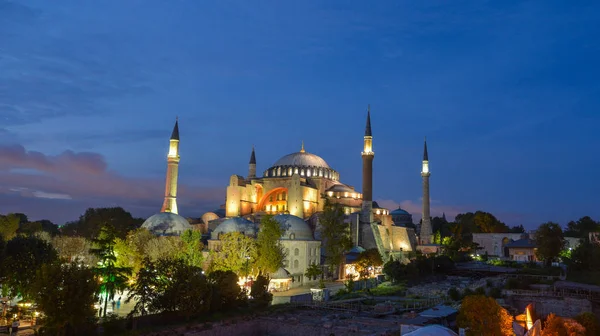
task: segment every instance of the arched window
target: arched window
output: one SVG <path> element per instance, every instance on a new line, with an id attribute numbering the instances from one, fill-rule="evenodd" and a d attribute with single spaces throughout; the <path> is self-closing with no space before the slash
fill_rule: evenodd
<path id="1" fill-rule="evenodd" d="M 299 249 L 297 248 L 295 248 L 294 253 L 295 256 L 298 256 L 299 254 Z"/>
<path id="2" fill-rule="evenodd" d="M 289 239 L 292 240 L 296 239 L 295 238 L 295 234 L 293 233 L 292 233 L 289 235 Z"/>
<path id="3" fill-rule="evenodd" d="M 291 166 L 288 170 L 288 176 L 291 176 L 292 174 L 292 170 Z"/>
<path id="4" fill-rule="evenodd" d="M 294 268 L 298 268 L 299 266 L 299 261 L 298 260 L 294 260 Z"/>

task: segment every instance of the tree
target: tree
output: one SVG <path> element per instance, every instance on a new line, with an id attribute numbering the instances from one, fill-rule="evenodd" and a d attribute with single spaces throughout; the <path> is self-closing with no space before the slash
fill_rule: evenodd
<path id="1" fill-rule="evenodd" d="M 270 215 L 262 216 L 260 230 L 257 237 L 257 257 L 255 266 L 261 274 L 270 274 L 276 272 L 282 265 L 285 258 L 285 253 L 282 245 L 280 239 L 284 232 L 279 223 Z"/>
<path id="2" fill-rule="evenodd" d="M 36 273 L 44 264 L 48 264 L 57 260 L 57 254 L 53 247 L 45 241 L 33 237 L 17 236 L 6 243 L 4 250 L 0 256 L 0 265 L 2 289 L 5 293 L 11 296 L 20 295 L 27 300 L 31 295 L 31 283 L 35 279 Z"/>
<path id="3" fill-rule="evenodd" d="M 567 261 L 566 261 L 570 269 L 574 270 L 583 271 L 592 271 L 600 269 L 600 247 L 598 244 L 592 243 L 587 240 L 583 240 L 583 242 L 574 249 L 570 251 L 570 255 Z"/>
<path id="4" fill-rule="evenodd" d="M 562 318 L 552 313 L 548 315 L 542 331 L 542 336 L 569 336 L 567 329 L 564 322 Z"/>
<path id="5" fill-rule="evenodd" d="M 95 270 L 100 280 L 102 292 L 105 293 L 103 315 L 106 316 L 108 300 L 114 300 L 115 294 L 119 291 L 124 290 L 127 286 L 128 277 L 131 273 L 131 268 L 125 267 L 118 267 L 116 264 L 117 258 L 115 252 L 116 238 L 116 233 L 112 225 L 105 225 L 102 228 L 98 237 L 92 241 L 95 246 L 89 251 L 99 258 L 99 262 Z"/>
<path id="6" fill-rule="evenodd" d="M 94 278 L 94 272 L 90 269 L 74 263 L 66 264 L 53 263 L 43 265 L 37 274 L 33 283 L 33 297 L 39 310 L 43 312 L 45 316 L 43 329 L 53 334 L 62 335 L 76 335 L 93 334 L 96 330 L 94 305 L 97 301 L 99 287 Z"/>
<path id="7" fill-rule="evenodd" d="M 497 303 L 495 299 L 481 295 L 469 295 L 464 298 L 461 305 L 457 319 L 457 323 L 460 328 L 465 328 L 468 336 L 483 335 L 504 336 L 513 335 L 512 326 L 512 316 L 503 308 Z"/>
<path id="8" fill-rule="evenodd" d="M 233 271 L 215 271 L 209 274 L 208 279 L 209 283 L 212 287 L 213 296 L 210 303 L 211 308 L 211 312 L 214 312 L 222 310 L 228 310 L 236 306 L 244 300 L 245 296 L 238 282 L 239 278 Z"/>
<path id="9" fill-rule="evenodd" d="M 0 235 L 7 241 L 12 239 L 16 234 L 19 227 L 19 217 L 13 214 L 10 214 L 5 216 L 0 215 Z"/>
<path id="10" fill-rule="evenodd" d="M 372 269 L 376 267 L 381 266 L 383 263 L 381 256 L 376 248 L 373 248 L 360 253 L 355 262 L 355 266 L 357 271 L 362 279 L 368 278 Z"/>
<path id="11" fill-rule="evenodd" d="M 590 232 L 595 232 L 600 231 L 600 223 L 595 221 L 589 216 L 585 216 L 576 221 L 570 221 L 567 225 L 564 235 L 569 237 L 588 238 Z"/>
<path id="12" fill-rule="evenodd" d="M 232 271 L 239 275 L 247 276 L 257 256 L 256 244 L 254 239 L 250 238 L 239 232 L 230 232 L 222 235 L 220 241 L 221 243 L 220 250 L 214 253 L 210 267 L 211 271 Z"/>
<path id="13" fill-rule="evenodd" d="M 117 256 L 117 260 L 116 265 L 120 267 L 128 267 L 132 269 L 132 274 L 136 274 L 142 266 L 145 257 L 153 255 L 148 251 L 151 242 L 158 241 L 160 237 L 156 237 L 148 230 L 144 228 L 139 228 L 129 232 L 124 240 L 117 238 L 115 248 L 115 252 Z M 160 258 L 155 257 L 151 260 L 156 260 Z M 170 255 L 174 255 L 174 253 L 170 253 Z"/>
<path id="14" fill-rule="evenodd" d="M 593 313 L 589 312 L 585 312 L 575 317 L 575 320 L 585 328 L 585 336 L 593 336 L 600 335 L 600 323 L 597 318 Z"/>
<path id="15" fill-rule="evenodd" d="M 562 229 L 558 224 L 552 222 L 548 222 L 539 226 L 535 234 L 535 238 L 537 249 L 537 257 L 543 261 L 548 268 L 553 261 L 557 259 L 564 247 L 564 239 Z"/>
<path id="16" fill-rule="evenodd" d="M 344 259 L 344 253 L 352 247 L 352 242 L 348 225 L 344 221 L 344 210 L 340 204 L 333 204 L 328 200 L 326 200 L 323 211 L 319 216 L 319 223 L 321 227 L 321 234 L 325 255 L 325 262 L 328 266 L 331 274 L 333 270 L 341 265 Z"/>
<path id="17" fill-rule="evenodd" d="M 176 258 L 180 256 L 182 252 L 184 246 L 182 241 L 180 237 L 176 236 L 157 236 L 159 237 L 154 237 L 147 241 L 145 248 L 145 255 L 149 256 L 151 260 L 156 261 L 163 259 Z"/>
<path id="18" fill-rule="evenodd" d="M 143 219 L 137 218 L 133 218 L 131 214 L 120 207 L 113 207 L 111 208 L 90 208 L 80 217 L 78 221 L 72 222 L 67 224 L 61 228 L 62 233 L 66 235 L 77 236 L 82 236 L 86 238 L 91 239 L 97 236 L 104 225 L 109 224 L 113 226 L 117 237 L 124 239 L 129 231 L 139 228 L 143 223 Z"/>
<path id="19" fill-rule="evenodd" d="M 305 275 L 309 280 L 315 279 L 323 274 L 323 272 L 320 266 L 315 264 L 311 264 L 306 270 Z"/>
<path id="20" fill-rule="evenodd" d="M 203 253 L 202 255 L 203 245 L 201 239 L 202 239 L 202 235 L 200 231 L 194 230 L 187 230 L 180 235 L 183 244 L 182 253 L 182 257 L 185 262 L 189 265 L 197 267 L 201 267 L 203 262 Z"/>
<path id="21" fill-rule="evenodd" d="M 143 261 L 142 266 L 136 274 L 135 283 L 129 288 L 129 295 L 126 300 L 128 304 L 131 300 L 135 300 L 135 305 L 129 315 L 131 316 L 139 314 L 143 316 L 149 313 L 157 312 L 159 309 L 157 305 L 158 291 L 159 288 L 157 278 L 159 273 L 155 263 L 150 260 L 147 256 Z"/>
<path id="22" fill-rule="evenodd" d="M 268 292 L 268 286 L 270 281 L 269 278 L 259 275 L 256 280 L 252 283 L 251 290 L 251 297 L 253 298 L 253 302 L 259 307 L 263 308 L 268 306 L 272 300 L 273 295 Z"/>
<path id="23" fill-rule="evenodd" d="M 508 232 L 513 233 L 525 233 L 525 229 L 524 229 L 523 225 L 517 225 L 519 226 L 515 226 L 511 227 L 510 231 Z"/>
<path id="24" fill-rule="evenodd" d="M 58 236 L 52 238 L 52 245 L 58 253 L 59 258 L 67 262 L 75 262 L 82 263 L 89 266 L 95 266 L 98 260 L 97 257 L 90 253 L 91 246 L 91 242 L 82 237 Z"/>

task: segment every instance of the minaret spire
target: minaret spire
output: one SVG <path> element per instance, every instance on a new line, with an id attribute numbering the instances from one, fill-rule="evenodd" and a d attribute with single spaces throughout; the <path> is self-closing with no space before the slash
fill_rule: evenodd
<path id="1" fill-rule="evenodd" d="M 176 199 L 177 191 L 178 169 L 178 165 L 180 160 L 179 151 L 179 143 L 180 139 L 179 137 L 178 118 L 176 118 L 176 122 L 173 129 L 170 140 L 169 152 L 167 158 L 168 165 L 167 170 L 165 190 L 165 197 L 161 212 L 169 212 L 177 214 L 178 211 Z"/>
<path id="2" fill-rule="evenodd" d="M 256 176 L 256 160 L 254 144 L 252 147 L 252 151 L 249 164 L 249 169 L 248 178 L 255 178 Z"/>
<path id="3" fill-rule="evenodd" d="M 420 240 L 421 244 L 432 244 L 432 231 L 430 211 L 429 179 L 430 175 L 428 155 L 426 139 L 425 138 L 424 145 L 424 149 L 422 165 L 422 170 L 421 174 L 423 181 L 423 188 L 422 211 L 422 216 L 420 236 Z"/>
<path id="4" fill-rule="evenodd" d="M 363 161 L 363 170 L 362 187 L 363 191 L 362 202 L 362 209 L 361 222 L 365 224 L 370 224 L 372 221 L 372 183 L 373 177 L 372 171 L 374 155 L 373 148 L 370 115 L 370 105 L 368 105 L 367 116 L 364 139 L 363 150 L 361 154 Z"/>
<path id="5" fill-rule="evenodd" d="M 301 145 L 301 149 L 300 151 L 301 153 L 305 153 L 304 143 L 303 139 Z"/>
<path id="6" fill-rule="evenodd" d="M 371 126 L 370 115 L 370 103 L 368 106 L 368 111 L 366 123 L 365 132 L 365 137 L 368 136 L 372 136 Z"/>

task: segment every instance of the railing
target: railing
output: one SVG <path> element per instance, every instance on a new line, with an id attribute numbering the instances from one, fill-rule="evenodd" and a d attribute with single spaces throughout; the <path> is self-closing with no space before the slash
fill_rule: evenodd
<path id="1" fill-rule="evenodd" d="M 502 290 L 503 295 L 526 296 L 534 296 L 549 297 L 560 298 L 569 297 L 574 298 L 587 299 L 593 301 L 600 301 L 600 294 L 596 293 L 586 293 L 567 291 L 559 290 L 561 291 L 551 290 L 527 290 L 516 289 L 512 290 Z"/>

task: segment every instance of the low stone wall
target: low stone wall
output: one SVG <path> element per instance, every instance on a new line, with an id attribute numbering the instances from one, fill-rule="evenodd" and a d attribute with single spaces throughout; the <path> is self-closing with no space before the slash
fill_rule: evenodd
<path id="1" fill-rule="evenodd" d="M 592 312 L 592 304 L 588 299 L 567 298 L 569 297 L 561 298 L 548 298 L 540 297 L 518 296 L 511 296 L 506 299 L 506 302 L 520 311 L 524 311 L 526 306 L 531 303 L 533 303 L 536 314 L 540 317 L 544 317 L 551 313 L 564 317 L 574 317 L 584 312 Z"/>

